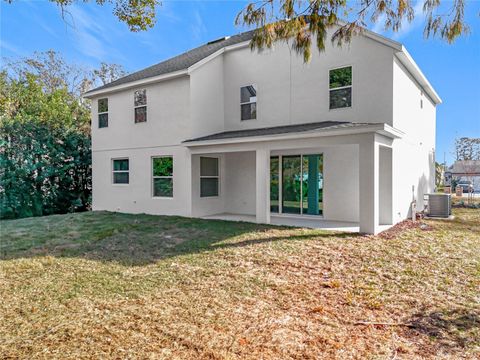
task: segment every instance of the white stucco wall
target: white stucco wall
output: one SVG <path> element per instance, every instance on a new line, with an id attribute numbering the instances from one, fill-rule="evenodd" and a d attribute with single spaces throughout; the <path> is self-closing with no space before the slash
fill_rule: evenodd
<path id="1" fill-rule="evenodd" d="M 327 40 L 325 53 L 318 55 L 315 49 L 310 64 L 304 64 L 302 57 L 290 50 L 286 44 L 276 44 L 274 50 L 257 53 L 245 48 L 229 51 L 224 54 L 225 130 L 233 130 L 291 124 L 324 121 L 381 122 L 392 124 L 392 71 L 393 49 L 365 37 L 355 37 L 349 47 L 340 48 L 332 46 Z M 329 110 L 329 69 L 352 65 L 353 75 L 352 108 Z M 240 121 L 240 87 L 256 83 L 258 90 L 257 95 L 257 120 Z"/>
<path id="2" fill-rule="evenodd" d="M 406 137 L 393 143 L 393 219 L 395 223 L 408 215 L 414 185 L 416 198 L 421 204 L 424 193 L 432 191 L 434 182 L 435 107 L 414 80 L 396 59 L 391 48 L 364 37 L 356 37 L 348 48 L 334 48 L 328 41 L 326 52 L 318 56 L 314 53 L 311 63 L 307 64 L 284 44 L 277 44 L 274 51 L 266 51 L 262 54 L 252 53 L 248 47 L 230 50 L 191 71 L 189 75 L 137 88 L 147 88 L 147 123 L 134 124 L 133 94 L 136 88 L 113 93 L 93 99 L 92 108 L 93 188 L 93 209 L 136 213 L 141 212 L 156 214 L 202 216 L 225 212 L 255 215 L 255 154 L 250 146 L 246 152 L 216 153 L 220 160 L 220 195 L 214 198 L 200 198 L 199 167 L 199 155 L 190 156 L 190 151 L 182 144 L 184 140 L 223 131 L 321 121 L 342 121 L 387 123 L 403 131 Z M 333 137 L 328 140 L 323 139 L 307 149 L 304 140 L 295 140 L 274 144 L 273 154 L 308 153 L 322 152 L 324 156 L 324 218 L 330 220 L 359 221 L 359 146 L 348 142 L 338 146 Z M 329 69 L 351 65 L 353 70 L 352 108 L 329 110 Z M 152 198 L 151 156 L 174 155 L 174 197 L 169 199 Z M 257 120 L 240 121 L 240 86 L 257 84 Z M 130 185 L 112 185 L 112 158 L 130 158 Z M 109 98 L 109 128 L 98 129 L 97 98 Z"/>
<path id="3" fill-rule="evenodd" d="M 190 94 L 191 104 L 190 109 L 191 125 L 189 129 L 189 135 L 184 139 L 203 136 L 224 131 L 224 79 L 223 56 L 218 56 L 192 71 L 190 75 Z"/>
<path id="4" fill-rule="evenodd" d="M 394 210 L 393 219 L 396 223 L 409 215 L 411 201 L 415 198 L 421 209 L 423 205 L 423 195 L 434 190 L 435 172 L 434 162 L 435 154 L 436 108 L 430 99 L 422 92 L 421 88 L 400 63 L 395 59 L 393 66 L 394 89 L 393 94 L 393 125 L 405 133 L 404 138 L 394 141 L 393 154 L 393 181 L 394 195 L 393 202 Z M 421 99 L 423 103 L 423 109 L 421 105 Z"/>
<path id="5" fill-rule="evenodd" d="M 385 225 L 392 224 L 393 218 L 393 179 L 392 148 L 388 147 L 380 146 L 379 151 L 379 225 Z"/>
<path id="6" fill-rule="evenodd" d="M 328 146 L 302 148 L 301 141 L 298 144 L 299 149 L 293 150 L 280 150 L 272 151 L 272 155 L 315 154 L 323 154 L 324 168 L 323 213 L 323 218 L 327 220 L 331 220 L 357 222 L 359 219 L 359 172 L 358 145 L 350 145 Z"/>
<path id="7" fill-rule="evenodd" d="M 226 187 L 225 212 L 235 214 L 244 214 L 255 215 L 256 194 L 255 169 L 256 163 L 255 152 L 234 152 L 232 153 L 227 153 L 225 157 L 226 165 Z"/>
<path id="8" fill-rule="evenodd" d="M 186 139 L 191 127 L 190 120 L 190 93 L 189 76 L 179 78 L 122 91 L 94 98 L 92 102 L 92 147 L 94 151 L 115 149 L 142 148 L 157 146 L 170 146 L 177 145 L 182 141 Z M 143 123 L 134 123 L 134 90 L 146 88 L 147 98 L 147 121 Z M 108 98 L 108 112 L 109 116 L 108 127 L 98 129 L 98 98 Z"/>
<path id="9" fill-rule="evenodd" d="M 324 176 L 325 180 L 324 189 L 324 218 L 328 220 L 349 221 L 359 222 L 359 170 L 358 145 L 346 145 L 337 147 L 330 147 L 324 150 Z"/>
<path id="10" fill-rule="evenodd" d="M 185 190 L 191 186 L 191 166 L 187 154 L 188 150 L 182 147 L 174 146 L 170 147 L 144 148 L 107 151 L 96 151 L 92 152 L 93 174 L 93 210 L 103 210 L 133 213 L 141 213 L 175 215 L 190 215 L 191 193 Z M 156 156 L 173 156 L 174 165 L 173 176 L 173 198 L 152 197 L 152 170 L 151 159 Z M 129 184 L 113 184 L 112 177 L 112 159 L 129 158 L 130 177 Z"/>
<path id="11" fill-rule="evenodd" d="M 225 212 L 226 186 L 226 165 L 225 154 L 217 153 L 205 155 L 206 157 L 215 157 L 219 159 L 219 195 L 214 197 L 200 197 L 200 159 L 201 155 L 192 155 L 192 179 L 191 183 L 192 187 L 191 189 L 192 197 L 192 215 L 197 217 L 217 214 Z M 185 192 L 189 192 L 187 188 Z"/>

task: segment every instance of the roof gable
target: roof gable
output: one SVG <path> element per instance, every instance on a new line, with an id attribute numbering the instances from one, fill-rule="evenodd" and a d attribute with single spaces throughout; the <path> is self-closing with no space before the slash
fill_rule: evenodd
<path id="1" fill-rule="evenodd" d="M 112 82 L 89 91 L 86 94 L 106 89 L 136 81 L 145 79 L 156 76 L 164 75 L 178 71 L 187 69 L 193 65 L 206 58 L 218 51 L 226 47 L 251 40 L 254 32 L 253 30 L 216 41 L 213 41 L 188 51 L 179 55 L 123 77 Z"/>

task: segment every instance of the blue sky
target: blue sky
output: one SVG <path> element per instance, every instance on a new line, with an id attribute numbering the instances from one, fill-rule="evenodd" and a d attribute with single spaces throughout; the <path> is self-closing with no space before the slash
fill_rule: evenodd
<path id="1" fill-rule="evenodd" d="M 146 32 L 131 33 L 125 24 L 119 22 L 112 14 L 110 6 L 100 7 L 89 4 L 76 4 L 68 8 L 69 14 L 62 20 L 60 10 L 53 4 L 43 0 L 30 1 L 16 1 L 12 4 L 0 2 L 0 14 L 1 18 L 0 49 L 2 57 L 15 58 L 31 55 L 35 51 L 45 51 L 51 49 L 58 51 L 69 61 L 88 67 L 96 67 L 101 61 L 121 64 L 129 71 L 134 71 L 168 58 L 213 39 L 237 33 L 243 30 L 234 26 L 235 16 L 247 2 L 227 1 L 164 1 L 159 9 L 156 26 Z M 466 7 L 467 20 L 471 27 L 471 34 L 450 45 L 438 39 L 424 40 L 423 35 L 423 26 L 420 2 L 414 2 L 416 12 L 419 16 L 413 23 L 404 25 L 401 31 L 395 34 L 384 34 L 404 44 L 444 101 L 437 109 L 437 161 L 442 162 L 445 154 L 448 164 L 453 160 L 453 143 L 456 136 L 480 137 L 480 1 L 470 0 Z M 381 33 L 381 28 L 373 24 L 372 29 Z"/>

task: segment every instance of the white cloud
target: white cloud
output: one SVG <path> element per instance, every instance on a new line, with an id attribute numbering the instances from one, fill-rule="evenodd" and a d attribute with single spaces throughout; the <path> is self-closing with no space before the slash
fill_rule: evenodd
<path id="1" fill-rule="evenodd" d="M 159 23 L 163 18 L 171 23 L 177 23 L 181 21 L 181 17 L 180 17 L 175 14 L 174 7 L 172 6 L 172 2 L 164 1 L 161 5 L 157 5 L 156 10 L 158 21 Z"/>
<path id="2" fill-rule="evenodd" d="M 374 32 L 379 34 L 383 34 L 384 32 L 384 25 L 386 18 L 385 14 L 382 14 L 377 20 L 371 29 Z"/>
<path id="3" fill-rule="evenodd" d="M 422 24 L 424 15 L 423 12 L 423 8 L 424 0 L 418 0 L 413 7 L 414 13 L 414 20 L 411 22 L 405 19 L 402 23 L 400 28 L 398 32 L 390 34 L 392 38 L 397 40 L 405 36 L 412 31 L 417 28 Z M 386 14 L 382 14 L 377 20 L 371 27 L 371 29 L 373 32 L 381 34 L 390 33 L 390 31 L 385 31 L 384 26 L 386 18 Z"/>
<path id="4" fill-rule="evenodd" d="M 0 39 L 0 49 L 6 50 L 8 52 L 18 57 L 22 57 L 25 56 L 25 52 L 20 49 L 16 46 L 2 39 Z M 4 56 L 4 52 L 2 51 L 0 51 L 1 55 Z"/>
<path id="5" fill-rule="evenodd" d="M 98 61 L 106 61 L 110 58 L 115 58 L 116 61 L 124 60 L 124 56 L 117 50 L 117 45 L 114 40 L 121 36 L 121 32 L 113 26 L 110 26 L 106 20 L 104 14 L 95 9 L 93 6 L 89 7 L 85 6 L 81 7 L 77 5 L 72 5 L 67 10 L 65 16 L 65 20 L 69 26 L 67 26 L 66 31 L 72 31 L 79 52 L 86 56 L 94 59 Z M 88 8 L 89 11 L 83 10 Z"/>
<path id="6" fill-rule="evenodd" d="M 39 10 L 35 1 L 25 1 L 22 3 L 32 8 L 28 12 L 28 16 L 30 20 L 32 20 L 42 29 L 47 33 L 54 37 L 58 38 L 59 36 L 58 35 L 49 24 L 44 21 L 38 14 Z"/>
<path id="7" fill-rule="evenodd" d="M 398 32 L 393 35 L 393 39 L 398 40 L 404 37 L 409 33 L 420 26 L 423 22 L 424 15 L 423 11 L 423 7 L 424 1 L 422 0 L 418 0 L 416 4 L 415 4 L 413 8 L 414 12 L 414 19 L 411 23 L 406 20 L 403 21 L 401 27 Z"/>
<path id="8" fill-rule="evenodd" d="M 190 27 L 193 37 L 196 41 L 200 41 L 202 39 L 203 35 L 207 33 L 207 29 L 204 23 L 201 15 L 199 11 L 195 10 L 193 14 L 193 20 Z"/>

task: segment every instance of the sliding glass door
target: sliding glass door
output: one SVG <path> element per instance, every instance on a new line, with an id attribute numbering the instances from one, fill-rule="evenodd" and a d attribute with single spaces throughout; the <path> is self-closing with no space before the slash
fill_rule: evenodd
<path id="1" fill-rule="evenodd" d="M 270 160 L 270 209 L 272 213 L 279 213 L 279 200 L 280 178 L 280 169 L 279 156 L 273 156 Z"/>
<path id="2" fill-rule="evenodd" d="M 299 155 L 277 156 L 271 157 L 271 184 L 270 189 L 271 207 L 271 211 L 275 213 L 317 215 L 322 215 L 323 211 L 323 154 L 309 154 L 307 155 Z"/>
<path id="3" fill-rule="evenodd" d="M 292 156 L 282 156 L 282 213 L 295 214 L 301 214 L 301 155 L 296 155 Z"/>
<path id="4" fill-rule="evenodd" d="M 322 215 L 323 205 L 323 155 L 304 155 L 302 159 L 302 213 L 310 215 Z"/>

